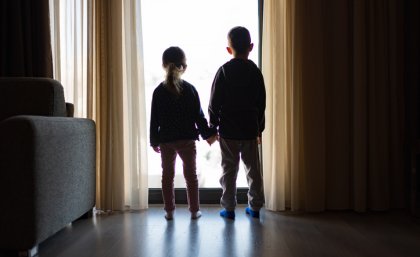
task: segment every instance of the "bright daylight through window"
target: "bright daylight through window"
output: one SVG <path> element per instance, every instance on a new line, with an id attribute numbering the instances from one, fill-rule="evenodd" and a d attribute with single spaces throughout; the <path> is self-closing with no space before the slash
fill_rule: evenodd
<path id="1" fill-rule="evenodd" d="M 207 107 L 208 107 L 211 85 L 217 69 L 231 58 L 226 49 L 227 43 L 227 33 L 232 27 L 240 25 L 249 29 L 255 49 L 251 52 L 250 58 L 258 65 L 258 0 L 214 0 L 208 1 L 186 0 L 142 0 L 142 13 L 145 80 L 146 86 L 147 120 L 150 121 L 150 107 L 153 90 L 164 78 L 164 72 L 161 59 L 163 51 L 170 46 L 179 46 L 185 51 L 188 67 L 182 78 L 195 86 L 199 94 L 203 111 L 208 119 Z M 220 147 L 217 142 L 210 147 L 205 140 L 196 141 L 197 149 L 197 171 L 199 179 L 199 187 L 220 187 L 219 180 L 221 173 L 220 159 Z M 149 146 L 148 154 L 149 188 L 161 188 L 161 165 L 160 154 L 155 153 Z M 182 171 L 182 161 L 178 158 L 176 162 L 176 168 L 175 187 L 185 187 Z M 244 170 L 241 163 L 237 187 L 243 187 L 247 186 Z"/>

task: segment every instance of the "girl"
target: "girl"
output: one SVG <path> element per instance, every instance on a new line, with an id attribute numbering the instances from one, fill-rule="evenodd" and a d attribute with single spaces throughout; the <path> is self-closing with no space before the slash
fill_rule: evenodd
<path id="1" fill-rule="evenodd" d="M 185 55 L 182 49 L 178 47 L 170 47 L 164 51 L 162 58 L 163 66 L 166 72 L 166 77 L 165 81 L 159 84 L 153 93 L 151 111 L 150 134 L 150 143 L 154 151 L 161 154 L 162 166 L 162 191 L 164 203 L 164 208 L 166 212 L 165 219 L 172 220 L 175 207 L 174 182 L 176 156 L 179 155 L 183 163 L 183 172 L 187 187 L 187 198 L 192 220 L 201 217 L 199 209 L 199 202 L 198 181 L 196 171 L 196 151 L 195 140 L 198 140 L 198 134 L 210 144 L 214 142 L 216 138 L 216 133 L 215 129 L 210 129 L 202 111 L 198 94 L 194 86 L 180 78 L 187 68 Z"/>

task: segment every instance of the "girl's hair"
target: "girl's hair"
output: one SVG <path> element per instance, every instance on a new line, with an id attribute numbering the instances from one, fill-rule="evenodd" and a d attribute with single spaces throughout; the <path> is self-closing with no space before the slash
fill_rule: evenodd
<path id="1" fill-rule="evenodd" d="M 166 72 L 166 78 L 164 84 L 170 91 L 176 95 L 180 95 L 182 90 L 181 83 L 182 81 L 180 77 L 184 72 L 187 66 L 186 63 L 186 59 L 184 51 L 181 48 L 173 46 L 174 47 L 170 47 L 164 51 L 162 58 L 163 67 L 165 68 Z"/>

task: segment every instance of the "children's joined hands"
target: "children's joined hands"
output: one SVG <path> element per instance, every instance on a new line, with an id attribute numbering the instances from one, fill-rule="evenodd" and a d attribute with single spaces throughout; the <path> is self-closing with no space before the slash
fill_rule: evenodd
<path id="1" fill-rule="evenodd" d="M 211 146 L 217 139 L 218 142 L 219 138 L 217 134 L 216 134 L 212 136 L 207 139 L 206 138 L 207 143 Z"/>

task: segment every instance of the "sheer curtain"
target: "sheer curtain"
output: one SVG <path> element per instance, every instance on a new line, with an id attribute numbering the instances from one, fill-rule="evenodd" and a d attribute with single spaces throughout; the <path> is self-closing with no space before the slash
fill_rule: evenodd
<path id="1" fill-rule="evenodd" d="M 124 143 L 127 154 L 125 154 L 125 166 L 126 170 L 125 174 L 125 204 L 132 209 L 143 209 L 148 207 L 148 193 L 147 152 L 146 150 L 148 146 L 147 132 L 145 91 L 142 35 L 141 12 L 140 0 L 124 0 L 123 25 L 123 44 L 125 47 L 125 53 L 123 60 L 124 73 L 123 80 L 124 96 L 123 100 L 124 106 L 124 124 L 125 132 Z"/>
<path id="2" fill-rule="evenodd" d="M 301 97 L 301 89 L 298 64 L 299 48 L 296 44 L 300 43 L 295 37 L 294 0 L 269 1 L 265 0 L 264 7 L 262 51 L 262 70 L 265 80 L 267 94 L 266 127 L 263 138 L 263 160 L 266 203 L 266 208 L 274 211 L 283 210 L 290 207 L 294 210 L 299 210 L 302 205 L 302 196 L 304 192 L 304 176 L 302 162 L 302 152 Z"/>
<path id="3" fill-rule="evenodd" d="M 64 1 L 56 0 L 50 0 L 53 39 L 55 78 L 61 81 L 66 91 L 66 100 L 75 104 L 75 116 L 94 118 L 97 128 L 97 195 L 96 208 L 105 211 L 148 208 L 147 164 L 146 147 L 147 147 L 143 68 L 141 13 L 140 0 L 113 0 L 109 1 L 91 0 Z"/>
<path id="4" fill-rule="evenodd" d="M 87 76 L 88 69 L 87 60 L 87 1 L 85 0 L 70 1 L 50 0 L 50 16 L 52 51 L 53 49 L 54 78 L 60 81 L 64 85 L 66 101 L 74 104 L 76 117 L 87 117 L 87 91 L 88 93 Z"/>
<path id="5" fill-rule="evenodd" d="M 381 210 L 404 207 L 406 190 L 404 186 L 403 149 L 402 145 L 403 101 L 402 3 L 396 0 L 348 1 L 323 0 L 265 0 L 264 4 L 263 57 L 263 72 L 266 81 L 267 95 L 266 130 L 263 141 L 263 161 L 267 210 L 285 210 L 322 211 L 328 209 L 351 209 L 356 211 Z"/>

